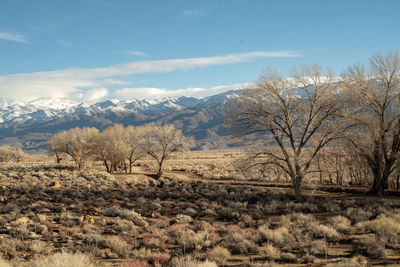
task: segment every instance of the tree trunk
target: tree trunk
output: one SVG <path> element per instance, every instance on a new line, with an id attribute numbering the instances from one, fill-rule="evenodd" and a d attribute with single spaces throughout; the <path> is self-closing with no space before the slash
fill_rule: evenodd
<path id="1" fill-rule="evenodd" d="M 293 186 L 294 188 L 296 201 L 299 202 L 302 200 L 301 184 L 302 178 L 298 176 L 294 179 L 293 184 Z"/>
<path id="2" fill-rule="evenodd" d="M 383 196 L 387 187 L 387 183 L 388 177 L 380 176 L 382 175 L 376 175 L 374 172 L 374 180 L 373 185 L 369 192 L 369 193 L 380 196 Z"/>

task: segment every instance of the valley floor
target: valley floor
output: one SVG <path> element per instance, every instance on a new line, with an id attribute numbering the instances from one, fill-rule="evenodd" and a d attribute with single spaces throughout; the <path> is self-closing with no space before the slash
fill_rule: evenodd
<path id="1" fill-rule="evenodd" d="M 288 184 L 280 183 L 215 180 L 191 171 L 172 169 L 159 180 L 152 179 L 152 173 L 144 167 L 136 166 L 133 174 L 108 174 L 96 167 L 91 170 L 77 171 L 68 166 L 60 167 L 49 164 L 24 164 L 0 167 L 0 249 L 3 259 L 13 261 L 16 266 L 27 266 L 36 259 L 59 251 L 80 252 L 90 255 L 98 266 L 273 266 L 277 265 L 294 266 L 343 266 L 400 265 L 400 199 L 396 197 L 377 198 L 355 193 L 331 193 L 314 188 L 304 190 L 304 202 L 295 202 Z"/>

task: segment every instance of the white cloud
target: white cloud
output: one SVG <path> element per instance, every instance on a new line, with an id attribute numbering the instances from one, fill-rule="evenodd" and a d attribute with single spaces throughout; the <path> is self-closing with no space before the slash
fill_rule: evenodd
<path id="1" fill-rule="evenodd" d="M 18 33 L 4 32 L 0 32 L 0 39 L 11 41 L 22 43 L 27 43 L 26 37 L 23 35 Z"/>
<path id="2" fill-rule="evenodd" d="M 132 50 L 117 50 L 114 52 L 121 54 L 123 54 L 131 56 L 148 56 L 148 54 L 144 52 L 140 51 Z"/>
<path id="3" fill-rule="evenodd" d="M 6 99 L 14 99 L 20 101 L 30 101 L 41 97 L 62 98 L 69 97 L 80 94 L 84 96 L 86 91 L 98 88 L 106 88 L 109 86 L 126 85 L 126 82 L 120 80 L 119 77 L 144 73 L 156 73 L 188 70 L 210 66 L 247 62 L 261 58 L 270 57 L 298 57 L 302 55 L 296 51 L 277 51 L 275 52 L 254 52 L 231 54 L 219 56 L 179 59 L 148 61 L 138 61 L 101 68 L 71 68 L 63 70 L 12 75 L 0 76 L 0 95 Z"/>

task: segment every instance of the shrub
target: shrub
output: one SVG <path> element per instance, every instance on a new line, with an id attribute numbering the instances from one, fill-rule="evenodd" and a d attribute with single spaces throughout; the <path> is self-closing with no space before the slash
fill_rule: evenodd
<path id="1" fill-rule="evenodd" d="M 378 240 L 377 239 L 375 235 L 369 235 L 365 237 L 363 237 L 353 241 L 353 248 L 356 252 L 360 252 L 370 257 L 375 258 L 383 258 L 386 256 L 386 252 L 383 243 Z"/>
<path id="2" fill-rule="evenodd" d="M 225 248 L 220 246 L 216 246 L 208 253 L 208 257 L 210 260 L 222 263 L 224 263 L 231 255 L 228 249 Z"/>
<path id="3" fill-rule="evenodd" d="M 126 219 L 132 221 L 135 225 L 143 227 L 147 227 L 148 225 L 148 224 L 141 215 L 133 210 L 129 210 L 126 209 L 122 210 L 119 216 L 124 219 Z"/>
<path id="4" fill-rule="evenodd" d="M 171 257 L 171 255 L 167 253 L 156 252 L 152 252 L 147 256 L 147 260 L 152 263 L 164 264 L 168 262 L 168 261 Z"/>
<path id="5" fill-rule="evenodd" d="M 388 240 L 395 240 L 399 235 L 400 237 L 400 221 L 396 220 L 392 217 L 387 217 L 384 215 L 380 215 L 375 219 L 371 221 L 364 222 L 358 225 L 359 226 L 366 229 L 374 232 Z"/>
<path id="6" fill-rule="evenodd" d="M 272 260 L 279 259 L 280 257 L 280 253 L 279 249 L 276 248 L 270 244 L 268 244 L 258 248 L 259 253 L 263 256 L 267 258 L 268 260 Z"/>
<path id="7" fill-rule="evenodd" d="M 107 247 L 111 249 L 111 250 L 119 255 L 119 256 L 124 257 L 128 257 L 131 249 L 128 243 L 122 239 L 118 236 L 108 236 L 105 242 Z"/>
<path id="8" fill-rule="evenodd" d="M 330 226 L 319 224 L 312 229 L 312 233 L 318 238 L 325 238 L 329 240 L 337 240 L 340 236 L 340 234 L 334 229 Z"/>
<path id="9" fill-rule="evenodd" d="M 171 263 L 171 266 L 178 267 L 217 267 L 217 264 L 213 262 L 208 261 L 202 262 L 199 261 L 194 259 L 189 255 L 190 256 L 180 257 L 174 258 Z"/>
<path id="10" fill-rule="evenodd" d="M 343 216 L 339 215 L 331 218 L 329 220 L 330 225 L 336 230 L 343 233 L 343 232 L 347 232 L 351 227 L 351 223 L 349 219 Z"/>
<path id="11" fill-rule="evenodd" d="M 11 265 L 8 261 L 6 261 L 0 258 L 0 266 L 3 267 L 12 267 L 12 263 Z"/>
<path id="12" fill-rule="evenodd" d="M 91 260 L 90 257 L 84 254 L 77 253 L 75 254 L 64 252 L 60 252 L 62 253 L 57 253 L 37 260 L 32 263 L 30 267 L 41 267 L 45 266 L 60 267 L 68 267 L 72 266 L 77 267 L 94 267 L 94 265 Z"/>

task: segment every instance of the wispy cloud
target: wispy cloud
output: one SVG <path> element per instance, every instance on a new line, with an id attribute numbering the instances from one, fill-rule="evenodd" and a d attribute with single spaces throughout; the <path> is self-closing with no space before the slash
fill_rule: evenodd
<path id="1" fill-rule="evenodd" d="M 64 46 L 72 46 L 72 43 L 66 41 L 61 39 L 58 39 L 57 42 L 58 43 Z"/>
<path id="2" fill-rule="evenodd" d="M 21 34 L 17 33 L 5 32 L 0 32 L 0 39 L 22 43 L 26 43 L 28 42 L 25 36 Z"/>
<path id="3" fill-rule="evenodd" d="M 116 50 L 115 53 L 123 54 L 131 56 L 148 56 L 148 54 L 144 52 L 135 50 Z"/>
<path id="4" fill-rule="evenodd" d="M 276 51 L 274 52 L 254 52 L 231 54 L 218 56 L 149 61 L 136 61 L 125 64 L 115 65 L 102 68 L 72 68 L 53 71 L 0 76 L 0 94 L 3 98 L 14 99 L 21 101 L 30 101 L 42 97 L 61 98 L 81 95 L 84 96 L 85 92 L 89 92 L 92 99 L 99 96 L 104 97 L 104 93 L 107 88 L 122 85 L 127 85 L 126 82 L 122 81 L 120 77 L 145 73 L 163 73 L 177 71 L 184 71 L 211 66 L 240 63 L 252 61 L 262 58 L 273 57 L 298 57 L 303 55 L 296 51 Z M 121 96 L 124 91 L 120 91 Z"/>
<path id="5" fill-rule="evenodd" d="M 207 16 L 208 14 L 205 10 L 199 9 L 187 9 L 183 10 L 183 15 L 188 16 Z"/>

